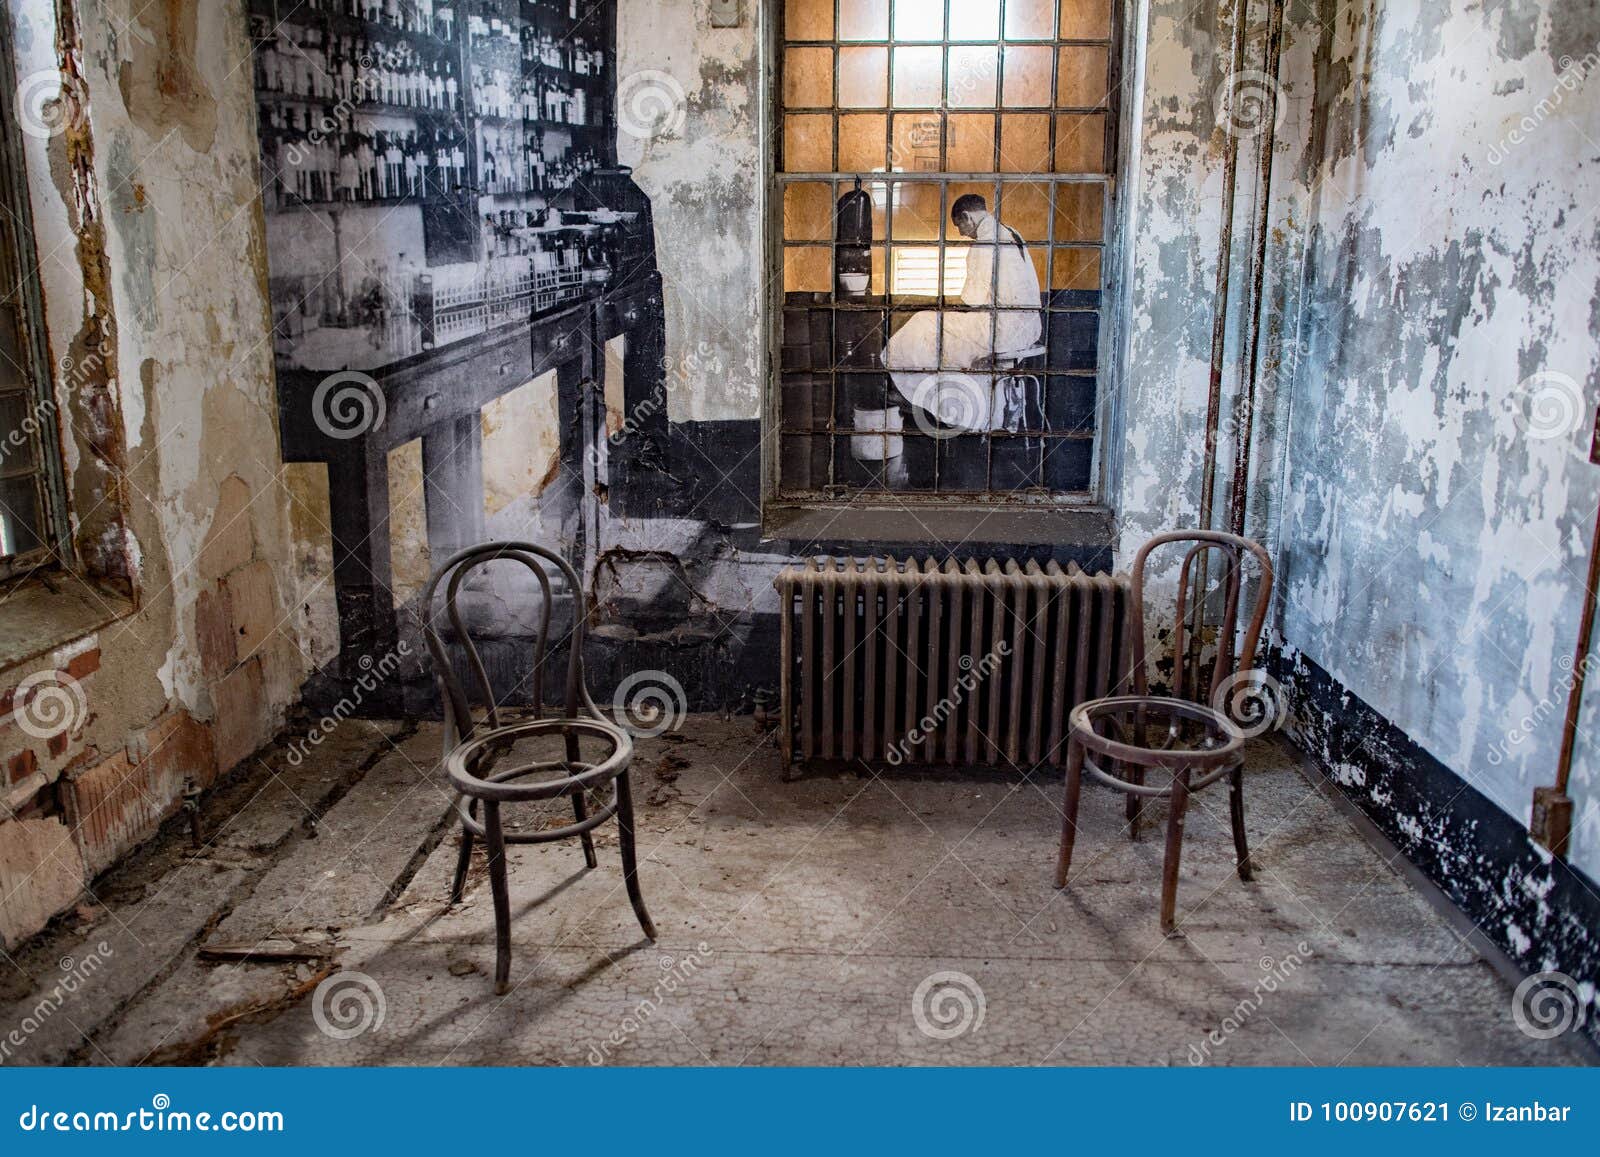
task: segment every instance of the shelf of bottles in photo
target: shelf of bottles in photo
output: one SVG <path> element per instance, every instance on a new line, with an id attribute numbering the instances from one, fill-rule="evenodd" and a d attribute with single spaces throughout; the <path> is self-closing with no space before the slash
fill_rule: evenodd
<path id="1" fill-rule="evenodd" d="M 600 107 L 592 101 L 588 85 L 603 65 L 603 53 L 576 40 L 563 43 L 546 30 L 473 14 L 467 23 L 471 63 L 469 109 L 478 131 L 479 192 L 491 196 L 549 195 L 565 189 L 602 164 L 593 144 L 574 144 L 574 130 L 592 128 Z M 545 139 L 552 132 L 559 134 L 555 143 Z"/>
<path id="2" fill-rule="evenodd" d="M 269 189 L 274 196 L 273 207 L 284 208 L 300 205 L 383 204 L 459 195 L 468 188 L 468 162 L 463 139 L 440 130 L 378 131 L 369 133 L 355 130 L 327 135 L 308 135 L 295 122 L 279 123 L 275 115 L 282 110 L 268 110 L 275 118 L 263 127 L 271 139 Z"/>
<path id="3" fill-rule="evenodd" d="M 356 112 L 405 116 L 459 117 L 464 109 L 455 53 L 431 55 L 405 43 L 385 43 L 382 39 L 361 34 L 332 33 L 314 25 L 284 25 L 272 36 L 258 40 L 256 52 L 256 86 L 258 95 L 270 100 L 313 105 L 335 116 Z"/>
<path id="4" fill-rule="evenodd" d="M 605 51 L 579 34 L 559 33 L 544 25 L 525 22 L 519 29 L 510 21 L 473 14 L 467 19 L 471 66 L 470 91 L 472 114 L 480 118 L 504 121 L 518 120 L 543 127 L 586 130 L 604 127 L 603 86 L 605 82 Z"/>
<path id="5" fill-rule="evenodd" d="M 482 195 L 495 197 L 537 194 L 549 197 L 581 181 L 601 166 L 598 154 L 592 149 L 573 151 L 553 160 L 545 155 L 540 132 L 517 140 L 504 141 L 490 128 L 485 131 L 480 157 L 479 186 L 476 191 Z"/>
<path id="6" fill-rule="evenodd" d="M 447 6 L 411 3 L 398 6 L 342 0 L 314 0 L 295 10 L 293 18 L 274 23 L 272 15 L 253 14 L 257 95 L 261 112 L 268 189 L 275 207 L 363 202 L 379 204 L 444 196 L 462 189 L 470 179 L 459 52 Z"/>
<path id="7" fill-rule="evenodd" d="M 299 203 L 384 202 L 440 196 L 462 189 L 469 179 L 465 126 L 445 109 L 419 102 L 441 102 L 461 99 L 453 84 L 435 94 L 400 70 L 382 66 L 313 80 L 273 73 L 270 58 L 265 64 L 259 96 L 269 190 L 274 193 L 277 208 Z M 401 119 L 407 127 L 376 127 L 380 118 Z M 426 110 L 439 115 L 429 120 L 418 115 Z"/>
<path id="8" fill-rule="evenodd" d="M 386 31 L 423 45 L 455 42 L 463 3 L 446 0 L 293 0 L 289 4 L 279 0 L 252 0 L 252 8 L 277 23 L 279 19 L 304 23 L 312 19 L 321 20 L 338 32 Z"/>
<path id="9" fill-rule="evenodd" d="M 518 22 L 488 12 L 469 15 L 467 25 L 470 65 L 469 112 L 478 126 L 480 192 L 492 196 L 550 195 L 566 189 L 603 164 L 603 139 L 588 134 L 605 126 L 605 50 L 573 27 L 577 4 L 537 5 L 522 3 Z"/>

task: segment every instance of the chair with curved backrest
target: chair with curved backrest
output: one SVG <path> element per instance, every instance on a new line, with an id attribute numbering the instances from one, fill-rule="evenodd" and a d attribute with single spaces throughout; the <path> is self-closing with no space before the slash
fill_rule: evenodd
<path id="1" fill-rule="evenodd" d="M 1184 530 L 1157 535 L 1140 547 L 1132 566 L 1130 626 L 1134 693 L 1085 702 L 1071 712 L 1063 823 L 1055 886 L 1065 889 L 1073 850 L 1083 772 L 1126 793 L 1130 836 L 1136 839 L 1145 797 L 1169 798 L 1161 903 L 1161 928 L 1167 934 L 1175 932 L 1175 901 L 1184 822 L 1190 795 L 1226 776 L 1229 782 L 1230 818 L 1240 880 L 1252 878 L 1243 809 L 1243 745 L 1248 736 L 1266 730 L 1265 708 L 1249 700 L 1256 650 L 1270 600 L 1273 572 L 1267 553 L 1254 541 L 1220 531 Z M 1144 631 L 1144 576 L 1148 557 L 1160 546 L 1183 542 L 1191 544 L 1180 566 L 1173 637 L 1172 694 L 1157 697 L 1149 694 Z M 1239 618 L 1245 557 L 1255 558 L 1260 574 L 1253 607 L 1241 636 Z M 1211 555 L 1221 556 L 1216 587 L 1191 599 L 1197 563 L 1202 586 Z M 1150 768 L 1172 773 L 1170 783 L 1149 786 L 1144 780 Z M 1216 651 L 1206 674 L 1205 649 L 1209 641 Z M 1214 623 L 1206 623 L 1208 608 L 1219 612 Z M 1109 770 L 1095 760 L 1110 761 Z"/>
<path id="2" fill-rule="evenodd" d="M 627 895 L 646 937 L 655 940 L 655 929 L 645 907 L 637 876 L 635 829 L 629 773 L 633 747 L 629 733 L 603 717 L 584 684 L 582 665 L 583 622 L 582 587 L 576 572 L 562 557 L 534 543 L 509 541 L 487 543 L 465 549 L 449 559 L 432 575 L 424 596 L 424 632 L 443 706 L 445 722 L 445 760 L 463 830 L 450 903 L 461 900 L 475 839 L 485 840 L 496 923 L 496 992 L 505 992 L 510 970 L 510 914 L 505 848 L 507 843 L 545 843 L 580 837 L 587 867 L 598 865 L 591 830 L 616 816 Z M 498 559 L 524 564 L 537 580 L 542 597 L 532 671 L 532 718 L 511 720 L 496 701 L 486 667 L 461 614 L 457 595 L 469 574 Z M 543 717 L 543 678 L 549 649 L 553 588 L 548 567 L 559 572 L 574 600 L 563 715 Z M 555 829 L 506 833 L 501 820 L 502 806 L 554 799 L 570 796 L 575 822 Z M 456 671 L 436 624 L 438 591 L 442 583 L 453 643 L 462 649 L 485 716 L 474 721 L 471 696 Z M 556 735 L 564 742 L 564 757 L 498 766 L 519 742 Z M 611 784 L 611 800 L 590 815 L 586 793 Z M 528 776 L 557 776 L 519 783 Z M 584 754 L 584 742 L 598 750 Z"/>

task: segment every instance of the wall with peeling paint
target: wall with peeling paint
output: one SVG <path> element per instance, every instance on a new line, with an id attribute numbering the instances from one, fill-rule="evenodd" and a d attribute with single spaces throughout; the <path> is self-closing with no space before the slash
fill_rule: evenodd
<path id="1" fill-rule="evenodd" d="M 1241 77 L 1231 76 L 1235 5 L 1224 1 L 1199 5 L 1153 0 L 1133 6 L 1134 26 L 1143 31 L 1132 73 L 1139 90 L 1124 94 L 1136 116 L 1127 133 L 1121 278 L 1123 295 L 1110 360 L 1118 376 L 1115 407 L 1100 451 L 1107 464 L 1107 496 L 1118 517 L 1117 554 L 1126 559 L 1155 532 L 1201 523 L 1214 326 L 1220 312 L 1223 324 L 1211 526 L 1227 526 L 1227 494 L 1240 432 L 1234 414 L 1248 374 L 1246 329 L 1257 302 L 1252 279 L 1261 179 L 1261 146 L 1265 124 L 1252 104 L 1266 91 L 1265 0 L 1249 4 Z M 1257 360 L 1246 532 L 1271 548 L 1284 421 L 1290 404 L 1286 384 L 1296 362 L 1300 230 L 1296 222 L 1307 174 L 1311 61 L 1318 33 L 1305 5 L 1290 2 L 1285 17 L 1279 85 L 1266 113 L 1273 121 L 1272 181 L 1259 307 L 1263 318 Z M 1225 154 L 1231 143 L 1238 153 L 1226 302 L 1217 297 L 1226 185 Z M 1172 572 L 1177 558 L 1169 557 L 1158 571 Z"/>
<path id="2" fill-rule="evenodd" d="M 691 389 L 675 391 L 668 405 L 673 421 L 759 418 L 765 380 L 759 340 L 764 279 L 760 262 L 751 258 L 762 250 L 761 183 L 762 161 L 760 43 L 764 34 L 758 2 L 747 0 L 742 27 L 711 28 L 708 0 L 620 0 L 618 7 L 619 100 L 684 100 L 682 116 L 648 137 L 619 133 L 619 163 L 632 167 L 654 210 L 666 305 L 669 360 L 675 351 L 701 351 L 701 357 L 725 368 L 725 373 L 701 377 Z"/>
<path id="3" fill-rule="evenodd" d="M 1600 327 L 1600 12 L 1581 3 L 1368 5 L 1322 5 L 1314 129 L 1318 162 L 1311 188 L 1302 338 L 1307 356 L 1296 384 L 1283 527 L 1284 638 L 1511 816 L 1526 823 L 1534 786 L 1553 781 L 1600 472 L 1588 459 Z M 1582 744 L 1571 787 L 1577 810 L 1571 862 L 1600 877 L 1600 756 L 1591 739 Z M 1592 738 L 1600 709 L 1591 694 L 1584 733 Z"/>
<path id="4" fill-rule="evenodd" d="M 1294 707 L 1291 734 L 1324 770 L 1520 969 L 1562 973 L 1576 982 L 1585 1032 L 1600 1042 L 1594 1007 L 1600 964 L 1600 753 L 1594 742 L 1600 712 L 1590 683 L 1569 790 L 1574 809 L 1569 858 L 1558 859 L 1528 835 L 1534 787 L 1554 783 L 1600 485 L 1600 466 L 1588 461 L 1600 375 L 1600 11 L 1585 3 L 1387 6 L 1324 1 L 1314 12 L 1317 38 L 1309 145 L 1314 164 L 1286 221 L 1303 239 L 1295 373 L 1279 474 L 1280 674 Z"/>
<path id="5" fill-rule="evenodd" d="M 292 616 L 300 597 L 289 563 L 289 498 L 277 453 L 254 132 L 245 28 L 234 5 L 82 0 L 58 6 L 45 0 L 10 0 L 19 78 L 65 69 L 72 79 L 62 132 L 27 137 L 27 165 L 52 363 L 82 580 L 58 573 L 52 586 L 99 611 L 92 630 L 65 632 L 49 591 L 10 589 L 6 598 L 32 607 L 26 626 L 53 645 L 0 673 L 9 713 L 0 727 L 0 941 L 10 944 L 73 901 L 98 872 L 145 837 L 179 806 L 185 786 L 203 788 L 274 734 L 308 670 Z M 77 688 L 65 728 L 48 735 L 24 728 L 11 689 L 42 670 Z"/>

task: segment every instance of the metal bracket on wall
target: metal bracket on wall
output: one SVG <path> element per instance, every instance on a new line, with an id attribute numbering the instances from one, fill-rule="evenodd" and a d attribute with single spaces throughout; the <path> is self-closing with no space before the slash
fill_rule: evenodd
<path id="1" fill-rule="evenodd" d="M 735 28 L 741 26 L 741 0 L 710 0 L 710 23 L 713 28 Z"/>

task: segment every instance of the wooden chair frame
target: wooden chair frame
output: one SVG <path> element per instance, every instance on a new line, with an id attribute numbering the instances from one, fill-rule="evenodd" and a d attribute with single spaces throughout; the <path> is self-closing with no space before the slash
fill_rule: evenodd
<path id="1" fill-rule="evenodd" d="M 603 716 L 585 686 L 582 663 L 584 613 L 582 585 L 574 568 L 557 554 L 534 543 L 500 540 L 468 548 L 452 556 L 433 575 L 425 591 L 423 628 L 445 717 L 445 762 L 463 831 L 450 900 L 453 905 L 462 898 L 475 839 L 486 842 L 496 925 L 496 993 L 507 990 L 511 957 L 506 845 L 580 838 L 587 868 L 597 867 L 592 829 L 616 817 L 627 894 L 645 936 L 654 941 L 657 933 L 644 904 L 637 873 L 636 832 L 629 771 L 634 745 L 628 732 Z M 533 718 L 510 721 L 496 700 L 483 659 L 460 612 L 458 596 L 464 580 L 477 569 L 500 559 L 525 565 L 539 582 L 542 598 L 532 677 Z M 543 718 L 543 677 L 549 652 L 553 589 L 550 567 L 563 577 L 575 601 L 562 716 Z M 575 822 L 555 829 L 506 834 L 500 812 L 504 805 L 553 799 L 570 796 Z M 519 741 L 544 735 L 559 735 L 564 742 L 564 758 L 498 766 Z M 475 721 L 468 687 L 459 676 L 437 624 L 440 585 L 452 639 L 463 651 L 486 716 Z M 589 814 L 587 792 L 611 784 L 611 797 L 597 812 Z M 600 755 L 585 759 L 580 745 L 585 738 L 601 747 Z M 524 777 L 560 773 L 557 778 L 521 784 Z"/>
<path id="2" fill-rule="evenodd" d="M 1221 531 L 1181 530 L 1160 534 L 1144 544 L 1134 558 L 1131 577 L 1132 694 L 1084 702 L 1071 713 L 1062 830 L 1055 882 L 1058 889 L 1067 887 L 1084 773 L 1127 794 L 1126 814 L 1130 837 L 1137 840 L 1144 799 L 1163 796 L 1169 800 L 1160 910 L 1161 929 L 1168 935 L 1176 932 L 1175 901 L 1184 826 L 1190 795 L 1226 777 L 1239 879 L 1248 882 L 1253 874 L 1244 823 L 1243 750 L 1246 734 L 1235 718 L 1239 697 L 1232 692 L 1251 674 L 1270 599 L 1274 572 L 1265 550 L 1251 540 Z M 1171 695 L 1161 696 L 1149 693 L 1145 640 L 1145 570 L 1151 553 L 1164 545 L 1190 542 L 1180 568 L 1172 646 L 1174 661 Z M 1222 612 L 1214 630 L 1215 655 L 1206 678 L 1204 657 L 1207 560 L 1213 551 L 1221 555 Z M 1258 563 L 1260 579 L 1250 616 L 1241 636 L 1238 627 L 1246 557 Z M 1154 787 L 1144 783 L 1150 768 L 1171 773 L 1170 783 Z M 1198 702 L 1186 697 L 1191 690 L 1203 696 Z M 1109 762 L 1109 770 L 1096 764 L 1096 758 Z"/>

